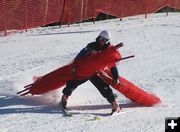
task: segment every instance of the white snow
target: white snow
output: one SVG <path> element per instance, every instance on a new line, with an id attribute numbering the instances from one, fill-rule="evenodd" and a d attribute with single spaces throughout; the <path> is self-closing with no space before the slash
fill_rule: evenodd
<path id="1" fill-rule="evenodd" d="M 0 132 L 33 132 L 93 132 L 156 132 L 164 132 L 165 128 L 165 117 L 176 117 L 180 116 L 180 100 L 179 102 L 180 93 L 180 13 L 169 13 L 169 17 L 164 14 L 157 14 L 149 15 L 147 19 L 142 16 L 128 17 L 119 22 L 119 19 L 101 21 L 94 24 L 90 23 L 74 24 L 69 27 L 65 26 L 62 28 L 57 27 L 39 28 L 30 30 L 27 32 L 13 34 L 9 36 L 0 38 L 0 127 Z M 110 117 L 106 117 L 101 120 L 97 120 L 93 121 L 94 117 L 99 116 L 104 116 L 111 111 L 111 107 L 105 99 L 101 96 L 96 88 L 89 82 L 87 82 L 77 88 L 69 99 L 68 107 L 72 109 L 73 117 L 64 117 L 61 109 L 57 105 L 61 98 L 62 92 L 62 88 L 42 96 L 34 96 L 20 97 L 15 93 L 22 90 L 25 85 L 32 83 L 32 75 L 43 75 L 57 68 L 69 63 L 78 52 L 90 42 L 95 40 L 100 31 L 106 29 L 112 33 L 112 43 L 115 44 L 123 41 L 124 45 L 120 50 L 123 56 L 136 54 L 136 58 L 122 61 L 118 66 L 120 75 L 129 80 L 143 89 L 154 93 L 161 98 L 162 102 L 160 105 L 153 107 L 140 107 L 134 104 L 128 99 L 121 94 L 115 91 L 118 95 L 118 101 L 125 111 L 134 110 L 125 114 Z"/>

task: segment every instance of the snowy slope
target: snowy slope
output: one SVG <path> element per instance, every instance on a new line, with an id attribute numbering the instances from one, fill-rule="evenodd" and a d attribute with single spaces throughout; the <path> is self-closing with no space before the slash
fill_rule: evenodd
<path id="1" fill-rule="evenodd" d="M 180 14 L 170 13 L 168 17 L 163 14 L 150 15 L 146 20 L 143 16 L 130 17 L 120 21 L 117 19 L 97 22 L 96 24 L 88 23 L 73 25 L 69 28 L 65 26 L 60 29 L 58 27 L 40 28 L 30 30 L 26 33 L 19 33 L 6 37 L 0 37 L 0 126 L 0 132 L 23 132 L 25 131 L 30 132 L 34 131 L 39 132 L 98 132 L 127 132 L 131 131 L 136 132 L 164 132 L 165 126 L 165 117 L 175 117 L 180 116 L 180 103 L 179 99 L 180 93 Z M 59 67 L 69 63 L 78 52 L 83 47 L 88 43 L 95 40 L 100 31 L 105 29 L 112 33 L 112 44 L 123 42 L 125 46 L 119 50 L 125 56 L 135 54 L 135 58 L 120 62 L 118 66 L 120 75 L 126 78 L 143 89 L 157 94 L 163 101 L 160 105 L 153 107 L 140 107 L 133 103 L 122 95 L 115 91 L 118 95 L 118 101 L 125 110 L 133 110 L 133 111 L 122 115 L 110 117 L 106 117 L 101 120 L 93 121 L 95 116 L 104 116 L 111 111 L 111 107 L 104 98 L 100 95 L 95 87 L 89 81 L 77 88 L 69 99 L 68 106 L 73 110 L 74 116 L 69 118 L 63 116 L 61 109 L 57 105 L 60 100 L 62 94 L 61 92 L 62 88 L 42 96 L 36 96 L 20 97 L 16 95 L 17 91 L 22 90 L 24 85 L 31 83 L 32 75 L 43 75 Z"/>

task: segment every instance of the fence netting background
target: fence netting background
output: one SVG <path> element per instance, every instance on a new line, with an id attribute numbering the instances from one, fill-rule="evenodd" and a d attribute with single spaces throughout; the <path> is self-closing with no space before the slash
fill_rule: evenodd
<path id="1" fill-rule="evenodd" d="M 53 23 L 59 23 L 59 25 L 67 24 L 71 24 L 76 22 L 80 22 L 84 20 L 93 19 L 97 17 L 99 13 L 103 13 L 121 18 L 124 17 L 142 14 L 153 13 L 162 8 L 168 6 L 175 9 L 180 9 L 180 0 L 0 0 L 0 35 L 6 33 L 7 31 L 20 30 L 24 30 Z"/>

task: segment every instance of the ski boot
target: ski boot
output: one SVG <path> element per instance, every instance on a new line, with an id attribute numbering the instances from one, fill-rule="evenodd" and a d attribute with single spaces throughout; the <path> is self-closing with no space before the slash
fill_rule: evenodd
<path id="1" fill-rule="evenodd" d="M 68 96 L 67 95 L 63 95 L 61 99 L 61 104 L 64 109 L 68 109 L 66 108 L 67 104 Z"/>
<path id="2" fill-rule="evenodd" d="M 111 115 L 116 114 L 114 113 L 118 113 L 123 109 L 115 102 L 117 101 L 113 101 L 111 104 L 112 106 L 112 110 Z"/>

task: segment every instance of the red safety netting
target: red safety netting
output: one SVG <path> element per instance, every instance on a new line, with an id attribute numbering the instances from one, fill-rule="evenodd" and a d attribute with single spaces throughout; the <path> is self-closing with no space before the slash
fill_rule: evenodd
<path id="1" fill-rule="evenodd" d="M 25 29 L 26 25 L 26 9 L 25 5 L 26 5 L 25 1 L 15 0 L 17 1 L 9 1 L 7 0 L 5 6 L 6 15 L 3 17 L 5 17 L 4 20 L 5 18 L 4 22 L 6 26 L 6 30 L 21 29 Z"/>
<path id="2" fill-rule="evenodd" d="M 147 0 L 147 5 L 152 5 L 147 7 L 147 12 L 149 13 L 153 13 L 164 7 L 166 7 L 168 4 L 168 0 L 149 0 L 148 2 Z M 179 0 L 179 2 L 180 2 L 180 1 Z"/>
<path id="3" fill-rule="evenodd" d="M 46 24 L 46 19 L 45 19 L 46 17 L 48 5 L 48 2 L 40 0 L 34 0 L 36 1 L 32 0 L 33 1 L 29 0 L 27 2 L 27 26 L 28 28 L 38 26 L 42 26 Z"/>
<path id="4" fill-rule="evenodd" d="M 123 5 L 123 13 L 122 11 L 123 16 L 121 17 L 131 16 L 135 15 L 144 14 L 146 13 L 147 6 L 146 2 L 147 4 L 147 0 L 124 0 L 123 3 L 122 7 Z"/>
<path id="5" fill-rule="evenodd" d="M 35 27 L 42 26 L 56 22 L 60 24 L 60 25 L 65 24 L 69 24 L 97 17 L 100 12 L 114 16 L 120 17 L 124 17 L 142 14 L 152 13 L 164 7 L 169 6 L 176 9 L 180 9 L 180 0 L 0 0 L 0 34 L 6 34 L 6 31 L 19 30 L 24 30 Z"/>
<path id="6" fill-rule="evenodd" d="M 180 0 L 167 0 L 170 7 L 177 9 L 180 9 Z"/>
<path id="7" fill-rule="evenodd" d="M 6 12 L 3 10 L 5 10 L 4 7 L 5 9 L 4 3 L 5 2 L 1 0 L 0 3 L 0 34 L 1 36 L 1 31 L 4 31 L 5 29 L 5 18 Z"/>
<path id="8" fill-rule="evenodd" d="M 46 19 L 45 17 L 46 23 L 47 24 L 49 24 L 55 22 L 59 22 L 60 20 L 60 16 L 62 15 L 63 9 L 63 5 L 65 1 L 66 0 L 50 0 L 52 1 L 48 2 L 47 6 L 48 4 L 48 6 L 45 12 L 46 14 Z"/>
<path id="9" fill-rule="evenodd" d="M 86 20 L 91 18 L 95 18 L 95 0 L 67 0 L 65 4 L 64 16 L 63 17 L 62 23 L 64 24 L 68 23 L 68 24 L 77 22 L 81 22 L 82 20 Z"/>

